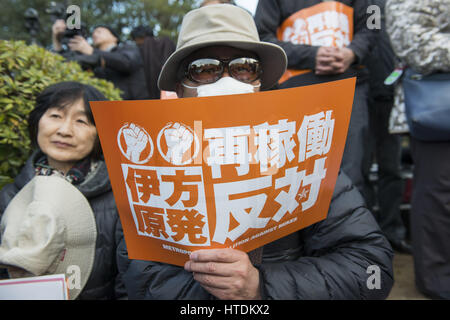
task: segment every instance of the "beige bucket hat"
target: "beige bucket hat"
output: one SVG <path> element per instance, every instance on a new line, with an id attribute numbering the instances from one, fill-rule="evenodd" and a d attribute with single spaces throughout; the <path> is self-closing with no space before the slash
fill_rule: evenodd
<path id="1" fill-rule="evenodd" d="M 256 26 L 252 16 L 245 10 L 239 7 L 228 4 L 217 4 L 202 7 L 191 11 L 186 14 L 182 23 L 178 39 L 176 51 L 168 58 L 163 67 L 158 80 L 158 85 L 161 90 L 172 91 L 176 91 L 176 84 L 180 79 L 177 78 L 179 65 L 188 55 L 201 48 L 216 45 L 224 45 L 250 51 L 256 53 L 259 57 L 262 67 L 263 72 L 261 76 L 261 89 L 267 89 L 275 85 L 286 69 L 287 63 L 287 58 L 285 52 L 280 46 L 270 43 L 260 41 Z"/>
<path id="2" fill-rule="evenodd" d="M 51 176 L 36 176 L 26 185 L 17 194 L 9 204 L 5 211 L 0 224 L 1 239 L 0 252 L 0 265 L 4 267 L 15 267 L 37 276 L 52 274 L 66 274 L 66 279 L 73 276 L 81 277 L 71 285 L 69 280 L 69 299 L 75 299 L 84 287 L 91 273 L 94 261 L 97 232 L 94 214 L 87 200 L 78 189 L 61 177 Z M 79 274 L 76 275 L 74 270 L 79 270 Z"/>

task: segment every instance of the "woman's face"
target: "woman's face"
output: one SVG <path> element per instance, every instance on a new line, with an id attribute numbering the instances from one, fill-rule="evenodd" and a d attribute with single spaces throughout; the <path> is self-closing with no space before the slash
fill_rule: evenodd
<path id="1" fill-rule="evenodd" d="M 43 115 L 39 121 L 38 128 L 37 141 L 40 148 L 48 158 L 49 165 L 65 173 L 72 168 L 75 163 L 90 154 L 94 147 L 97 136 L 97 131 L 95 126 L 89 122 L 84 107 L 84 103 L 81 98 L 73 103 L 62 108 L 54 107 L 47 110 Z"/>

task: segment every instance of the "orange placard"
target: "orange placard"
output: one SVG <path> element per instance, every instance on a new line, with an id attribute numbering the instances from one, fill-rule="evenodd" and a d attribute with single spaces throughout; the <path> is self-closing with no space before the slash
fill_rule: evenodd
<path id="1" fill-rule="evenodd" d="M 332 82 L 296 88 L 248 94 L 200 98 L 138 101 L 116 101 L 90 102 L 93 112 L 124 231 L 129 257 L 135 259 L 158 261 L 183 266 L 192 251 L 205 248 L 236 248 L 247 252 L 326 218 L 339 169 L 346 138 L 353 101 L 355 78 Z"/>
<path id="2" fill-rule="evenodd" d="M 277 38 L 282 41 L 289 42 L 296 44 L 302 44 L 316 46 L 322 46 L 345 47 L 349 45 L 353 37 L 353 8 L 346 5 L 340 2 L 332 1 L 327 1 L 298 11 L 287 18 L 277 30 Z M 302 70 L 288 69 L 279 82 L 281 83 L 287 80 L 291 77 L 311 71 L 312 70 Z"/>

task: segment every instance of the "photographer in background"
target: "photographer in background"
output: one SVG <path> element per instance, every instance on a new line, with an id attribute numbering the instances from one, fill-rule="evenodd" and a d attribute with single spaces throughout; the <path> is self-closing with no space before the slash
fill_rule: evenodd
<path id="1" fill-rule="evenodd" d="M 120 43 L 120 39 L 118 34 L 112 27 L 105 25 L 99 25 L 95 27 L 92 34 L 93 46 L 89 44 L 81 30 L 74 32 L 77 29 L 71 30 L 67 29 L 64 19 L 57 19 L 52 26 L 52 35 L 53 51 L 62 55 L 67 59 L 79 62 L 83 69 L 93 71 L 96 77 L 105 79 L 110 81 L 122 91 L 121 97 L 125 100 L 135 100 L 148 99 L 149 95 L 146 85 L 142 59 L 139 50 L 136 45 L 129 43 Z"/>

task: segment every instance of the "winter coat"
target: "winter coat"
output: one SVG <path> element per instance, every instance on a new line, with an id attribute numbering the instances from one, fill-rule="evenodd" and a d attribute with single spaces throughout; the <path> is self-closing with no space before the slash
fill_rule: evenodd
<path id="1" fill-rule="evenodd" d="M 143 60 L 145 76 L 150 99 L 160 99 L 160 91 L 157 84 L 159 75 L 164 64 L 170 55 L 175 51 L 176 47 L 172 40 L 166 37 L 146 37 L 143 44 L 138 46 Z"/>
<path id="2" fill-rule="evenodd" d="M 419 73 L 428 74 L 438 71 L 445 72 L 450 72 L 450 0 L 420 0 L 416 1 L 408 0 L 388 0 L 386 4 L 386 25 L 393 49 L 397 56 L 406 66 L 410 67 Z M 392 133 L 407 133 L 409 130 L 405 117 L 404 94 L 400 80 L 395 89 L 395 93 L 394 108 L 391 115 L 390 124 L 389 128 Z"/>
<path id="3" fill-rule="evenodd" d="M 427 74 L 438 71 L 450 72 L 450 0 L 420 0 L 416 1 L 408 0 L 388 0 L 386 4 L 386 19 L 387 31 L 390 36 L 393 48 L 398 57 L 408 66 L 420 73 Z M 409 15 L 404 13 L 409 11 Z"/>
<path id="4" fill-rule="evenodd" d="M 387 297 L 393 284 L 392 249 L 380 230 L 372 215 L 365 206 L 363 198 L 345 174 L 341 173 L 338 177 L 327 219 L 264 246 L 262 263 L 254 266 L 259 268 L 262 299 L 383 299 Z M 177 266 L 155 262 L 136 260 L 128 260 L 125 242 L 123 239 L 118 250 L 118 264 L 130 299 L 215 299 L 194 280 L 192 274 Z M 376 272 L 378 277 L 378 284 L 368 278 Z"/>
<path id="5" fill-rule="evenodd" d="M 260 0 L 255 15 L 255 20 L 261 41 L 271 42 L 279 45 L 284 49 L 288 58 L 288 69 L 314 69 L 316 56 L 319 46 L 297 44 L 281 41 L 277 39 L 277 29 L 287 18 L 298 11 L 318 4 L 322 2 L 321 0 Z M 375 34 L 367 26 L 367 9 L 369 2 L 365 0 L 340 0 L 340 2 L 354 9 L 353 20 L 354 30 L 353 39 L 348 47 L 354 52 L 356 60 L 343 75 L 317 76 L 313 73 L 298 76 L 295 78 L 305 78 L 304 84 L 308 84 L 334 80 L 338 78 L 357 75 L 358 83 L 367 80 L 368 73 L 366 69 L 361 67 L 361 63 L 370 51 Z"/>
<path id="6" fill-rule="evenodd" d="M 122 230 L 121 225 L 112 191 L 106 166 L 104 161 L 100 161 L 94 172 L 90 173 L 79 185 L 74 185 L 88 200 L 94 213 L 96 222 L 97 231 L 97 235 L 94 264 L 89 278 L 85 286 L 77 299 L 107 299 L 126 298 L 126 294 L 118 272 L 116 260 L 116 249 L 119 241 L 122 237 Z M 34 163 L 42 154 L 39 150 L 29 158 L 24 167 L 16 178 L 14 182 L 3 187 L 0 192 L 0 220 L 2 215 L 9 203 L 14 197 L 35 175 L 35 170 Z"/>
<path id="7" fill-rule="evenodd" d="M 94 54 L 99 55 L 104 62 L 104 67 L 99 66 L 95 67 L 93 71 L 96 77 L 103 78 L 111 82 L 122 91 L 121 97 L 125 100 L 141 100 L 148 99 L 150 96 L 147 89 L 142 58 L 138 47 L 132 43 L 123 43 L 115 47 L 110 51 L 103 51 L 96 49 L 94 50 Z"/>
<path id="8" fill-rule="evenodd" d="M 379 7 L 381 15 L 380 20 L 381 24 L 380 25 L 381 29 L 377 30 L 373 48 L 366 58 L 363 64 L 367 67 L 370 76 L 368 80 L 370 89 L 369 91 L 371 99 L 385 101 L 392 101 L 394 93 L 394 86 L 390 85 L 390 86 L 384 84 L 385 79 L 392 73 L 396 66 L 396 56 L 392 49 L 389 37 L 386 31 L 385 18 L 384 12 L 386 0 L 370 0 L 371 3 Z"/>

